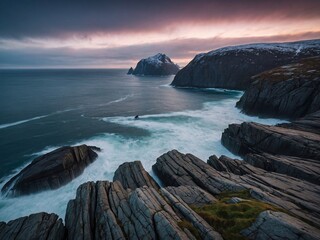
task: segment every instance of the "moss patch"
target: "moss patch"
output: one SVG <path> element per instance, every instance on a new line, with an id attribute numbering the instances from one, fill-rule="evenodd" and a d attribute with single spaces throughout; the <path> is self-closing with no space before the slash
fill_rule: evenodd
<path id="1" fill-rule="evenodd" d="M 195 212 L 196 212 L 203 218 L 218 232 L 222 235 L 225 240 L 242 239 L 247 239 L 239 233 L 244 229 L 249 227 L 256 219 L 258 215 L 262 212 L 266 210 L 280 211 L 282 210 L 269 204 L 262 202 L 256 200 L 251 197 L 249 191 L 245 191 L 237 192 L 229 192 L 223 193 L 217 196 L 218 202 L 200 207 L 192 207 Z M 225 203 L 233 197 L 237 197 L 247 200 L 242 202 L 234 204 Z"/>

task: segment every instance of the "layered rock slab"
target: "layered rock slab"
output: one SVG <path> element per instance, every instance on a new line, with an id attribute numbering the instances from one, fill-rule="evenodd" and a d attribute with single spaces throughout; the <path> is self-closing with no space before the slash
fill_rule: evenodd
<path id="1" fill-rule="evenodd" d="M 241 234 L 251 240 L 266 240 L 264 239 L 273 240 L 281 240 L 285 239 L 296 240 L 320 240 L 320 230 L 313 227 L 298 219 L 281 212 L 265 211 L 260 213 L 258 217 L 254 223 L 248 228 L 242 231 L 241 230 Z"/>
<path id="2" fill-rule="evenodd" d="M 119 181 L 111 183 L 105 181 L 101 182 L 89 182 L 82 185 L 78 188 L 76 198 L 68 203 L 66 218 L 66 226 L 68 230 L 68 239 L 78 239 L 80 238 L 89 239 L 190 239 L 195 238 L 188 229 L 180 228 L 178 223 L 183 221 L 181 217 L 190 216 L 189 221 L 197 230 L 203 239 L 221 239 L 220 235 L 213 230 L 204 220 L 191 210 L 182 200 L 173 196 L 168 192 L 162 189 L 161 194 L 153 188 L 146 187 L 138 188 L 133 191 L 124 189 Z"/>
<path id="3" fill-rule="evenodd" d="M 32 215 L 25 217 L 20 218 L 7 222 L 9 223 L 0 222 L 0 239 L 13 240 L 40 239 L 43 240 L 64 240 L 66 235 L 65 228 L 62 222 L 62 218 L 60 220 L 56 214 L 50 214 L 41 212 L 43 213 L 30 214 Z"/>
<path id="4" fill-rule="evenodd" d="M 121 164 L 115 172 L 113 179 L 113 181 L 119 181 L 125 189 L 130 188 L 131 190 L 135 190 L 137 188 L 145 186 L 151 187 L 156 189 L 160 189 L 158 185 L 149 174 L 150 173 L 146 172 L 142 165 L 140 161 L 136 161 L 132 162 L 128 162 Z"/>
<path id="5" fill-rule="evenodd" d="M 190 154 L 183 154 L 173 150 L 159 157 L 153 168 L 156 173 L 166 186 L 197 186 L 214 195 L 226 191 L 231 191 L 236 192 L 244 189 L 248 189 L 253 197 L 259 200 L 273 204 L 286 210 L 297 216 L 305 219 L 311 222 L 317 222 L 320 217 L 320 211 L 317 206 L 320 204 L 320 186 L 278 173 L 268 172 L 262 169 L 246 164 L 240 164 L 240 161 L 237 161 L 237 167 L 241 167 L 241 171 L 233 173 L 235 168 L 231 168 L 227 167 L 228 171 L 221 169 L 216 169 Z M 226 165 L 234 165 L 232 163 Z"/>
<path id="6" fill-rule="evenodd" d="M 28 166 L 23 169 L 6 183 L 2 189 L 2 193 L 5 193 L 10 196 L 17 196 L 29 194 L 51 189 L 56 189 L 66 184 L 81 174 L 87 166 L 95 160 L 98 156 L 96 152 L 100 150 L 99 148 L 85 145 L 79 145 L 81 146 L 69 147 L 71 146 L 62 147 L 34 159 Z"/>

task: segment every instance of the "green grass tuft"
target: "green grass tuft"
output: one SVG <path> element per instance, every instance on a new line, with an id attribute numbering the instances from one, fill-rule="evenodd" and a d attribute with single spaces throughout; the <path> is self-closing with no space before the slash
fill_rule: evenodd
<path id="1" fill-rule="evenodd" d="M 195 212 L 196 212 L 203 218 L 218 232 L 222 235 L 225 240 L 230 240 L 237 239 L 241 240 L 246 238 L 240 234 L 241 230 L 249 227 L 256 219 L 258 215 L 262 212 L 266 210 L 281 211 L 280 209 L 269 204 L 262 202 L 256 200 L 251 197 L 249 191 L 245 190 L 240 192 L 230 192 L 222 193 L 217 196 L 218 202 L 200 207 L 192 207 Z M 234 204 L 225 203 L 233 197 L 238 197 L 247 200 L 242 202 Z"/>

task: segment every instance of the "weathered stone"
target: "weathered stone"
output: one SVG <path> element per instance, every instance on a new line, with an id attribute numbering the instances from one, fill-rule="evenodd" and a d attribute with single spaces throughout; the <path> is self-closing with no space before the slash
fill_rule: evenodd
<path id="1" fill-rule="evenodd" d="M 262 201 L 270 203 L 279 207 L 285 209 L 295 215 L 313 222 L 317 222 L 320 217 L 320 209 L 317 207 L 320 203 L 320 186 L 281 174 L 266 171 L 243 162 L 239 164 L 241 175 L 234 174 L 232 171 L 235 167 L 231 164 L 227 164 L 223 166 L 233 166 L 225 171 L 218 171 L 201 160 L 189 154 L 184 155 L 174 150 L 163 155 L 157 159 L 157 163 L 153 167 L 156 173 L 166 186 L 180 186 L 187 185 L 200 187 L 214 195 L 224 191 L 237 191 L 245 189 L 250 189 L 252 197 Z"/>
<path id="2" fill-rule="evenodd" d="M 164 188 L 174 196 L 179 196 L 183 201 L 189 205 L 197 206 L 201 206 L 207 204 L 211 204 L 217 201 L 212 195 L 200 188 L 196 186 L 188 186 L 170 187 L 171 186 Z"/>
<path id="3" fill-rule="evenodd" d="M 82 145 L 81 146 L 69 147 L 62 147 L 39 157 L 35 159 L 26 167 L 6 183 L 2 189 L 2 193 L 5 193 L 10 196 L 17 196 L 29 194 L 50 189 L 56 189 L 66 184 L 81 174 L 87 166 L 97 158 L 97 153 L 95 152 L 99 148 Z"/>
<path id="4" fill-rule="evenodd" d="M 224 131 L 221 138 L 222 144 L 234 153 L 243 156 L 249 153 L 257 153 L 264 152 L 272 154 L 284 155 L 319 160 L 320 158 L 320 135 L 309 132 L 275 126 L 271 126 L 255 123 L 245 122 L 241 124 L 232 124 L 226 129 Z"/>
<path id="5" fill-rule="evenodd" d="M 256 240 L 281 240 L 285 239 L 296 240 L 320 240 L 320 230 L 313 227 L 298 219 L 281 212 L 263 211 L 258 217 L 254 223 L 248 228 L 240 233 L 249 239 Z"/>
<path id="6" fill-rule="evenodd" d="M 320 52 L 320 40 L 306 41 L 288 43 L 252 44 L 227 47 L 219 49 L 206 53 L 199 54 L 186 66 L 177 73 L 172 83 L 173 86 L 188 87 L 211 87 L 243 90 L 247 89 L 254 80 L 251 77 L 262 72 L 287 64 L 296 62 L 303 58 L 319 56 Z"/>
<path id="7" fill-rule="evenodd" d="M 250 86 L 245 92 L 236 106 L 240 108 L 244 112 L 248 114 L 253 114 L 266 117 L 289 118 L 298 118 L 314 112 L 320 110 L 320 57 L 314 57 L 301 60 L 297 63 L 284 66 L 261 73 L 253 77 L 254 82 Z"/>
<path id="8" fill-rule="evenodd" d="M 35 239 L 44 240 L 65 240 L 65 228 L 62 222 L 62 219 L 58 219 L 58 216 L 55 214 L 50 214 L 42 212 L 42 213 L 31 214 L 30 216 L 24 217 L 19 218 L 8 222 L 9 223 L 0 222 L 0 239 L 7 240 L 31 240 Z"/>
<path id="9" fill-rule="evenodd" d="M 149 174 L 150 173 L 146 172 L 142 165 L 140 161 L 136 161 L 132 162 L 128 162 L 121 164 L 115 172 L 114 176 L 113 181 L 117 181 L 121 182 L 122 186 L 125 188 L 129 188 L 132 190 L 145 186 L 152 187 L 156 189 L 160 189 L 158 185 Z"/>

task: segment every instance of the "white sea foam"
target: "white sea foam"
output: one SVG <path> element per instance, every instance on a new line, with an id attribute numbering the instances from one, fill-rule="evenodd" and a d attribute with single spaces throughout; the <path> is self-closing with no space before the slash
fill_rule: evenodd
<path id="1" fill-rule="evenodd" d="M 10 123 L 5 124 L 1 124 L 0 127 L 0 129 L 6 128 L 18 125 L 32 121 L 37 120 L 54 115 L 70 111 L 77 109 L 79 108 L 72 108 L 74 109 L 69 109 L 58 111 L 45 115 L 38 116 L 31 118 L 23 120 Z"/>
<path id="2" fill-rule="evenodd" d="M 170 150 L 176 149 L 184 153 L 191 153 L 206 161 L 210 155 L 215 154 L 219 156 L 223 154 L 232 157 L 236 157 L 221 145 L 220 140 L 222 131 L 231 123 L 239 123 L 245 121 L 254 121 L 269 124 L 275 124 L 281 121 L 274 119 L 262 119 L 255 117 L 250 117 L 243 114 L 234 107 L 237 99 L 233 99 L 214 102 L 205 103 L 201 110 L 188 111 L 151 115 L 145 115 L 136 120 L 132 117 L 112 117 L 104 118 L 101 120 L 122 125 L 143 129 L 149 132 L 149 135 L 142 137 L 126 137 L 121 135 L 111 134 L 106 134 L 91 138 L 75 145 L 83 143 L 100 147 L 102 151 L 96 161 L 85 169 L 83 174 L 65 186 L 59 189 L 16 198 L 0 198 L 0 220 L 6 221 L 40 211 L 54 212 L 64 218 L 66 207 L 69 200 L 75 197 L 77 187 L 82 183 L 89 181 L 106 180 L 112 180 L 114 172 L 122 162 L 140 160 L 147 171 L 151 171 L 151 167 L 155 162 L 157 157 Z M 35 155 L 43 154 L 60 146 L 52 146 Z M 5 181 L 0 186 L 2 187 Z"/>

